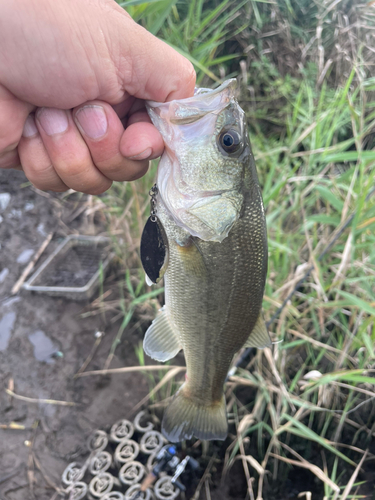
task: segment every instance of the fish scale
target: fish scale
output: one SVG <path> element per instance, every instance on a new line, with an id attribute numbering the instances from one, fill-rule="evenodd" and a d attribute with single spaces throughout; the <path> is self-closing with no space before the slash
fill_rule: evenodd
<path id="1" fill-rule="evenodd" d="M 148 355 L 164 362 L 183 348 L 187 367 L 186 381 L 165 410 L 162 429 L 168 440 L 177 441 L 195 436 L 201 439 L 225 439 L 227 432 L 227 421 L 223 386 L 234 355 L 242 346 L 264 347 L 271 343 L 262 316 L 261 311 L 267 268 L 267 240 L 265 218 L 261 194 L 243 113 L 233 96 L 234 86 L 232 80 L 213 91 L 200 94 L 192 98 L 170 103 L 148 103 L 148 110 L 153 122 L 162 134 L 166 144 L 166 149 L 159 165 L 158 174 L 157 216 L 165 231 L 169 256 L 165 271 L 165 305 L 146 333 L 143 347 Z M 190 104 L 193 113 L 189 117 Z"/>

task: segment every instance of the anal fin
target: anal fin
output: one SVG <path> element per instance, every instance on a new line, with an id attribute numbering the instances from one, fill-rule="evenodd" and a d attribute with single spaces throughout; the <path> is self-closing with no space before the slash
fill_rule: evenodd
<path id="1" fill-rule="evenodd" d="M 249 347 L 264 348 L 270 346 L 272 343 L 269 333 L 261 313 L 260 312 L 258 319 L 251 332 L 246 342 L 243 347 L 247 348 Z"/>
<path id="2" fill-rule="evenodd" d="M 168 317 L 166 310 L 164 305 L 146 332 L 143 344 L 143 347 L 146 354 L 152 358 L 159 361 L 164 362 L 174 357 L 182 348 L 178 334 L 174 329 Z"/>

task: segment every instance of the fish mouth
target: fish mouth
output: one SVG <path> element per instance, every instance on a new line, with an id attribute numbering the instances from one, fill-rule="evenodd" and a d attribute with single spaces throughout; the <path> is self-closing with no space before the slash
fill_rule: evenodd
<path id="1" fill-rule="evenodd" d="M 146 105 L 147 109 L 160 108 L 164 106 L 170 107 L 174 103 L 178 103 L 178 106 L 173 106 L 173 111 L 175 112 L 175 116 L 172 115 L 168 118 L 177 122 L 180 120 L 184 121 L 187 117 L 183 116 L 186 112 L 193 117 L 196 111 L 191 109 L 191 105 L 194 103 L 205 105 L 205 109 L 199 114 L 202 116 L 208 113 L 217 112 L 217 102 L 216 98 L 219 97 L 224 101 L 228 98 L 228 102 L 233 95 L 237 86 L 237 80 L 233 78 L 227 80 L 215 89 L 202 88 L 196 87 L 195 89 L 194 96 L 186 98 L 163 103 L 155 101 L 146 101 Z M 182 110 L 178 110 L 181 106 Z M 198 115 L 196 119 L 200 119 Z"/>
<path id="2" fill-rule="evenodd" d="M 199 120 L 208 114 L 218 114 L 232 102 L 237 83 L 237 79 L 229 79 L 215 89 L 199 88 L 196 87 L 194 96 L 187 98 L 161 103 L 154 101 L 146 101 L 146 108 L 153 122 L 164 136 L 161 120 L 165 120 L 174 125 L 183 125 L 193 123 Z"/>

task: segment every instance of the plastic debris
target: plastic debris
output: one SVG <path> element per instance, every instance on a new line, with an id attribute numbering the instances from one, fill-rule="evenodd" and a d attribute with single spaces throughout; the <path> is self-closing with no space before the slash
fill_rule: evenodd
<path id="1" fill-rule="evenodd" d="M 0 211 L 5 211 L 8 206 L 11 199 L 11 195 L 8 193 L 0 193 Z"/>
<path id="2" fill-rule="evenodd" d="M 17 259 L 17 263 L 22 264 L 24 264 L 28 262 L 34 253 L 34 250 L 32 249 L 26 249 L 21 252 Z"/>

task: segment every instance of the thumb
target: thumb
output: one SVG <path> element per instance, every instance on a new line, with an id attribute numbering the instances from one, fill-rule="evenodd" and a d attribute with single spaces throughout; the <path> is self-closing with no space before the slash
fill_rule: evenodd
<path id="1" fill-rule="evenodd" d="M 119 44 L 120 60 L 119 74 L 123 81 L 123 85 L 126 91 L 137 98 L 162 102 L 190 97 L 194 94 L 196 75 L 193 65 L 183 56 L 167 44 L 150 33 L 131 19 L 127 18 L 129 25 L 126 40 Z"/>

